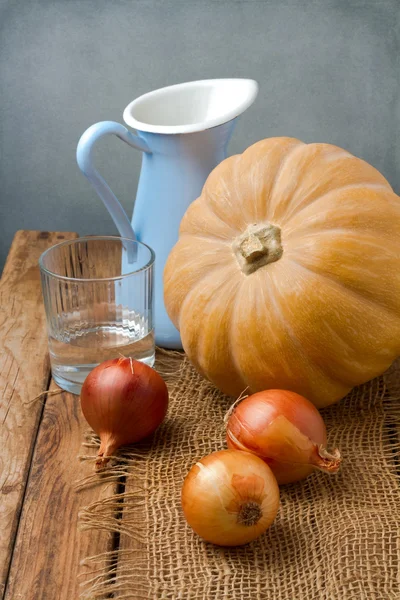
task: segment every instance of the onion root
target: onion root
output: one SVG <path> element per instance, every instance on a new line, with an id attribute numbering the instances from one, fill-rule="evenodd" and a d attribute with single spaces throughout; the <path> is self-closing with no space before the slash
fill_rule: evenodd
<path id="1" fill-rule="evenodd" d="M 315 453 L 310 462 L 314 466 L 319 470 L 332 474 L 338 473 L 340 467 L 341 461 L 341 455 L 339 449 L 336 448 L 332 453 L 328 452 L 326 448 L 322 445 L 319 445 L 316 449 Z"/>

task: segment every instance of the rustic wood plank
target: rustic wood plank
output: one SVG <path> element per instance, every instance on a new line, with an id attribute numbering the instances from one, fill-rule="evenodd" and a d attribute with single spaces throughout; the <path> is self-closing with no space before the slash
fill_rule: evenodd
<path id="1" fill-rule="evenodd" d="M 85 568 L 80 565 L 82 559 L 113 550 L 113 533 L 100 527 L 89 531 L 79 531 L 77 526 L 79 510 L 90 503 L 108 498 L 115 493 L 116 481 L 106 485 L 98 478 L 98 484 L 76 491 L 76 481 L 93 473 L 94 461 L 77 462 L 84 434 L 88 428 L 80 409 L 79 398 L 63 391 L 60 395 L 48 396 L 46 403 L 35 449 L 16 540 L 11 568 L 5 596 L 5 600 L 35 600 L 40 599 L 75 600 L 79 599 L 79 583 L 85 581 Z M 104 567 L 105 560 L 97 566 Z M 84 575 L 78 580 L 78 572 Z M 91 576 L 89 567 L 87 578 Z"/>
<path id="2" fill-rule="evenodd" d="M 1 443 L 0 472 L 0 489 L 1 493 L 0 514 L 1 527 L 0 546 L 0 595 L 4 590 L 20 513 L 33 447 L 42 410 L 41 402 L 26 407 L 26 402 L 47 388 L 50 370 L 47 346 L 47 337 L 41 293 L 38 258 L 45 249 L 63 240 L 77 237 L 74 233 L 26 231 L 19 231 L 15 235 L 0 283 L 0 435 Z"/>

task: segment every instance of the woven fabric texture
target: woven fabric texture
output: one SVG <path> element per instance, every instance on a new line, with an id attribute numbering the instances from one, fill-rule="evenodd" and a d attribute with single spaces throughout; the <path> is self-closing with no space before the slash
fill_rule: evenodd
<path id="1" fill-rule="evenodd" d="M 281 487 L 281 504 L 277 518 L 267 533 L 246 547 L 222 548 L 204 542 L 186 525 L 181 508 L 180 495 L 183 481 L 191 466 L 203 456 L 225 447 L 224 416 L 233 402 L 196 373 L 186 358 L 173 353 L 162 355 L 156 365 L 169 383 L 170 405 L 167 419 L 150 440 L 124 450 L 100 485 L 119 479 L 123 483 L 122 492 L 106 502 L 87 507 L 82 511 L 81 526 L 86 529 L 102 528 L 119 534 L 119 548 L 105 556 L 89 558 L 85 566 L 92 565 L 94 577 L 82 592 L 82 599 L 114 597 L 120 599 L 211 600 L 367 600 L 400 599 L 400 490 L 399 483 L 400 409 L 398 404 L 399 374 L 395 367 L 389 373 L 354 390 L 341 402 L 322 411 L 328 430 L 329 447 L 341 449 L 343 462 L 340 474 L 332 476 L 317 472 L 304 481 Z M 88 444 L 96 444 L 95 437 Z"/>

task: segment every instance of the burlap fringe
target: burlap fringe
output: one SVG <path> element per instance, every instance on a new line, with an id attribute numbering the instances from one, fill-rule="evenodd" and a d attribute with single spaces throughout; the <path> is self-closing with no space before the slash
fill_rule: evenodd
<path id="1" fill-rule="evenodd" d="M 58 388 L 54 390 L 46 390 L 38 394 L 38 395 L 31 399 L 23 403 L 25 407 L 26 406 L 29 406 L 39 401 L 40 400 L 42 405 L 43 407 L 46 403 L 47 397 L 49 396 L 58 395 L 63 393 L 63 390 L 60 388 Z M 41 401 L 42 397 L 44 401 Z"/>
<path id="2" fill-rule="evenodd" d="M 82 508 L 79 513 L 79 528 L 82 532 L 95 530 L 111 533 L 116 539 L 123 534 L 133 539 L 140 545 L 146 545 L 146 539 L 135 530 L 135 518 L 131 509 L 143 506 L 144 487 L 137 486 L 134 491 L 116 493 Z M 79 576 L 85 580 L 81 583 L 82 587 L 81 600 L 94 600 L 112 597 L 127 598 L 123 592 L 127 572 L 124 568 L 125 575 L 117 574 L 117 563 L 121 556 L 132 557 L 133 563 L 132 570 L 138 572 L 146 569 L 147 560 L 143 558 L 142 548 L 124 550 L 119 548 L 86 559 L 80 562 L 83 570 Z M 146 459 L 146 452 L 131 447 L 122 449 L 111 459 L 109 468 L 99 474 L 94 472 L 95 453 L 81 453 L 79 460 L 93 462 L 93 473 L 77 481 L 76 486 L 77 492 L 93 486 L 112 486 L 114 490 L 122 486 L 126 478 L 133 472 L 139 481 L 145 477 L 145 467 L 141 465 Z M 155 368 L 168 384 L 170 396 L 174 393 L 175 386 L 179 380 L 187 362 L 184 353 L 157 348 Z M 99 437 L 91 430 L 87 430 L 82 446 L 85 449 L 97 450 L 100 444 Z M 148 596 L 135 594 L 137 600 Z"/>
<path id="3" fill-rule="evenodd" d="M 149 572 L 150 552 L 148 541 L 145 536 L 139 533 L 137 525 L 138 516 L 146 509 L 144 497 L 148 486 L 146 463 L 149 447 L 140 445 L 130 448 L 123 448 L 115 459 L 111 467 L 101 475 L 94 474 L 78 482 L 76 489 L 80 490 L 93 485 L 105 485 L 122 486 L 127 479 L 134 474 L 135 488 L 128 486 L 121 492 L 93 503 L 80 511 L 80 528 L 84 531 L 102 531 L 112 533 L 118 545 L 122 535 L 135 540 L 136 546 L 125 549 L 123 546 L 86 559 L 82 563 L 82 600 L 102 600 L 106 598 L 145 600 L 152 598 L 186 598 L 184 582 L 168 595 L 160 589 L 153 573 Z M 376 419 L 384 410 L 384 421 L 385 425 L 382 429 L 382 456 L 397 463 L 397 471 L 392 470 L 385 474 L 387 482 L 394 478 L 398 485 L 400 478 L 400 405 L 400 362 L 396 362 L 385 375 L 351 392 L 348 398 L 350 403 L 362 394 L 371 396 L 371 417 L 374 418 L 374 399 L 378 399 L 376 411 Z M 178 391 L 175 386 L 185 380 L 184 371 L 188 365 L 187 360 L 182 353 L 158 350 L 156 368 L 168 382 L 171 400 Z M 83 448 L 98 448 L 99 440 L 92 432 L 88 432 Z M 150 589 L 132 588 L 133 583 L 142 573 Z M 221 595 L 217 598 L 231 598 L 229 588 L 221 587 Z M 203 553 L 214 552 L 217 557 L 224 550 L 215 548 L 211 550 L 204 545 Z M 94 462 L 93 455 L 83 454 L 80 459 Z M 216 397 L 220 394 L 210 386 L 208 393 Z M 232 404 L 231 398 L 226 400 L 226 409 Z M 326 559 L 322 552 L 320 559 L 322 564 Z M 328 416 L 330 408 L 322 412 Z M 310 574 L 304 574 L 305 583 Z M 370 600 L 377 596 L 364 596 Z M 118 567 L 123 562 L 123 570 Z M 394 593 L 387 598 L 396 597 Z M 206 381 L 200 385 L 208 385 Z M 321 598 L 329 597 L 321 594 Z M 343 598 L 351 597 L 343 594 Z"/>

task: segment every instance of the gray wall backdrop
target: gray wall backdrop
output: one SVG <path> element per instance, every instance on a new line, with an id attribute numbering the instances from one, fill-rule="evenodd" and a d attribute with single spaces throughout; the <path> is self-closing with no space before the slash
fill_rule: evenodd
<path id="1" fill-rule="evenodd" d="M 259 138 L 286 134 L 308 141 L 326 141 L 342 146 L 376 166 L 400 193 L 399 95 L 400 87 L 400 0 L 26 0 L 0 0 L 0 271 L 16 229 L 70 230 L 85 233 L 116 233 L 107 212 L 75 164 L 75 148 L 80 135 L 89 125 L 100 120 L 121 120 L 123 107 L 135 97 L 158 87 L 188 80 L 219 77 L 250 77 L 258 80 L 261 89 L 256 103 L 240 120 L 230 146 L 230 153 L 240 152 Z M 140 166 L 140 154 L 115 139 L 108 139 L 98 149 L 96 159 L 99 168 L 130 215 Z"/>

